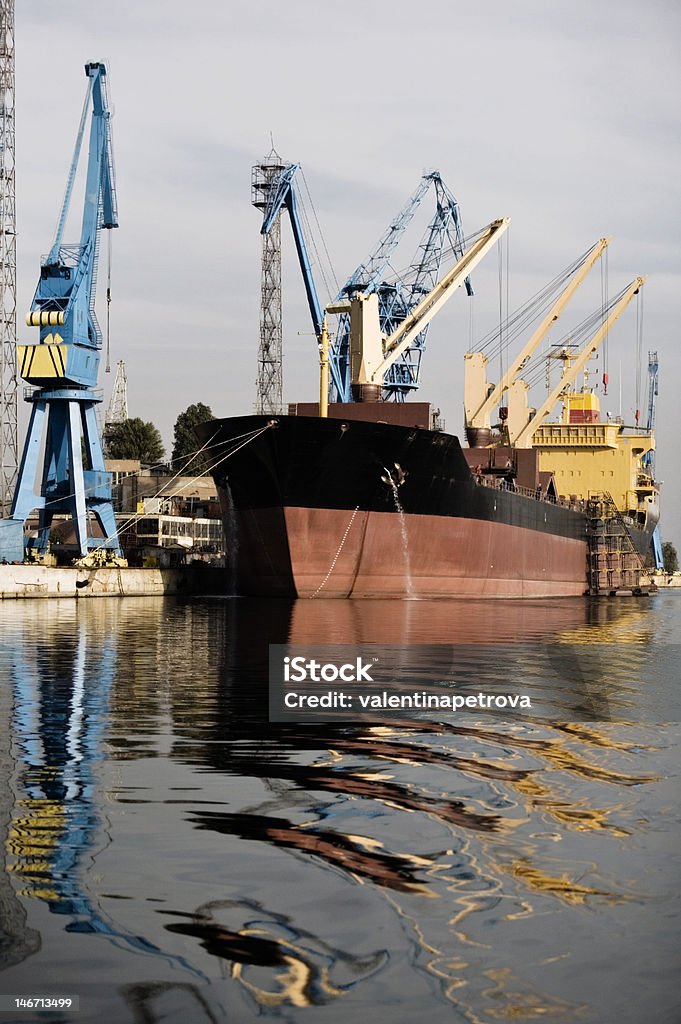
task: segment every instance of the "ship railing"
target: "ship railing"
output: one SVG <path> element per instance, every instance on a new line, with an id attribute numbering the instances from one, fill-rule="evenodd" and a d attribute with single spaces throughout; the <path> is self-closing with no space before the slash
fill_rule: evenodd
<path id="1" fill-rule="evenodd" d="M 478 486 L 483 486 L 497 490 L 507 490 L 538 501 L 542 501 L 579 511 L 583 511 L 587 509 L 588 502 L 575 495 L 567 496 L 562 495 L 556 496 L 547 493 L 540 488 L 533 489 L 516 484 L 514 480 L 509 480 L 505 478 L 493 477 L 483 475 L 477 478 Z"/>

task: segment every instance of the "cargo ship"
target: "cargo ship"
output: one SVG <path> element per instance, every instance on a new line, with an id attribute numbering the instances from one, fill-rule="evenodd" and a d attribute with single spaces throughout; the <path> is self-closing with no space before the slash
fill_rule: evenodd
<path id="1" fill-rule="evenodd" d="M 548 395 L 546 409 L 528 409 L 526 390 L 512 374 L 493 389 L 484 381 L 484 360 L 469 359 L 466 393 L 466 446 L 455 436 L 436 428 L 429 403 L 383 401 L 382 381 L 393 357 L 398 357 L 446 292 L 462 281 L 472 265 L 465 255 L 391 338 L 379 330 L 376 296 L 359 294 L 326 310 L 349 315 L 353 402 L 328 402 L 328 336 L 323 328 L 319 403 L 290 405 L 288 414 L 232 417 L 204 424 L 199 434 L 214 455 L 213 474 L 218 489 L 237 592 L 246 595 L 319 598 L 538 598 L 576 596 L 590 593 L 643 592 L 658 513 L 658 491 L 651 472 L 652 433 L 601 417 L 596 393 L 570 387 L 601 340 L 594 338 L 579 357 L 567 356 L 559 388 L 564 413 L 561 423 L 544 422 L 555 397 Z M 603 337 L 643 282 L 639 277 L 617 299 L 598 333 Z M 508 398 L 495 429 L 487 428 L 484 407 L 497 391 Z M 486 245 L 493 241 L 498 220 L 487 230 Z M 556 320 L 555 305 L 546 321 Z"/>
<path id="2" fill-rule="evenodd" d="M 223 511 L 227 547 L 232 551 L 238 594 L 291 597 L 554 597 L 583 595 L 589 588 L 589 559 L 596 546 L 588 535 L 591 520 L 607 523 L 609 508 L 601 500 L 559 494 L 555 474 L 542 469 L 543 449 L 463 448 L 458 437 L 423 426 L 430 409 L 425 403 L 383 406 L 354 405 L 331 407 L 329 417 L 312 416 L 298 407 L 295 415 L 236 417 L 214 421 L 203 428 L 218 452 L 236 451 L 213 471 Z M 652 486 L 628 517 L 613 517 L 624 522 L 630 568 L 635 570 L 646 561 L 657 516 Z M 415 425 L 357 419 L 371 411 L 377 417 L 417 415 Z M 593 556 L 613 560 L 605 545 Z M 610 578 L 606 586 L 617 591 L 623 581 Z M 598 446 L 609 463 L 612 448 Z"/>

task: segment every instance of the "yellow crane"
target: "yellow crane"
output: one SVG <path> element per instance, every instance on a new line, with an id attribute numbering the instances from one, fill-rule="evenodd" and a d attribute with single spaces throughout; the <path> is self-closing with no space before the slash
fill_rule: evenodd
<path id="1" fill-rule="evenodd" d="M 510 444 L 520 448 L 528 448 L 532 446 L 532 437 L 536 429 L 540 427 L 557 402 L 575 380 L 588 361 L 598 349 L 613 325 L 645 282 L 645 278 L 637 277 L 621 294 L 619 298 L 614 304 L 609 315 L 585 346 L 577 357 L 568 362 L 557 385 L 552 389 L 543 403 L 530 416 L 519 431 L 510 433 Z"/>
<path id="2" fill-rule="evenodd" d="M 481 352 L 466 353 L 464 371 L 465 375 L 464 402 L 467 427 L 490 428 L 490 412 L 495 408 L 552 326 L 559 318 L 567 304 L 605 249 L 609 242 L 610 238 L 602 238 L 590 249 L 564 289 L 542 321 L 520 352 L 511 363 L 499 382 L 490 390 L 486 383 L 486 369 L 487 359 Z"/>

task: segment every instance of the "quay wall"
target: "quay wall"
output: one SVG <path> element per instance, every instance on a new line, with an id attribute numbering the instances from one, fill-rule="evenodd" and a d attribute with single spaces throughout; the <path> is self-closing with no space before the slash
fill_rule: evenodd
<path id="1" fill-rule="evenodd" d="M 55 598 L 73 597 L 78 599 L 117 596 L 156 596 L 204 593 L 223 594 L 227 592 L 225 570 L 202 566 L 196 569 L 192 566 L 176 568 L 129 568 L 107 567 L 92 569 L 69 567 L 49 567 L 38 565 L 19 564 L 15 565 L 0 565 L 0 599 Z"/>

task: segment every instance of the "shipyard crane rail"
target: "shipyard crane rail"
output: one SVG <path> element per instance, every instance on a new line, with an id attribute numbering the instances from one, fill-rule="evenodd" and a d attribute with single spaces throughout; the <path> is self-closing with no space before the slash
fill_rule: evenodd
<path id="1" fill-rule="evenodd" d="M 32 409 L 10 520 L 14 528 L 14 552 L 17 557 L 23 524 L 34 509 L 39 511 L 38 541 L 32 547 L 38 558 L 46 553 L 53 514 L 66 511 L 72 518 L 80 557 L 85 559 L 92 548 L 103 549 L 109 557 L 121 555 L 111 497 L 111 473 L 106 473 L 95 410 L 102 397 L 96 392 L 102 339 L 94 310 L 100 230 L 118 227 L 117 207 L 106 68 L 102 62 L 86 63 L 87 89 L 65 193 L 52 246 L 44 262 L 26 324 L 39 329 L 39 340 L 18 347 L 19 373 L 33 388 L 25 393 Z M 77 244 L 66 244 L 63 239 L 86 127 L 91 110 L 89 144 L 80 240 Z M 40 458 L 42 433 L 46 435 L 39 494 L 33 492 Z M 104 539 L 89 536 L 90 512 L 96 517 Z"/>

